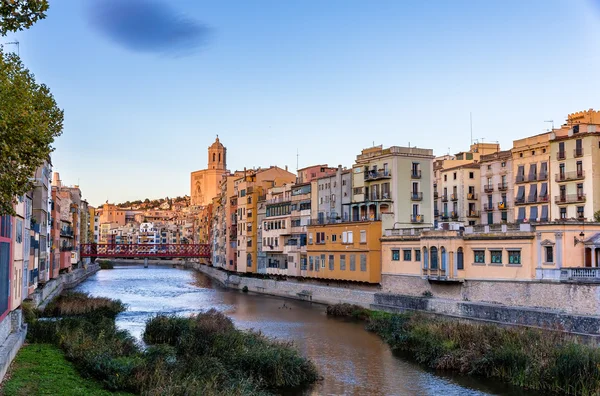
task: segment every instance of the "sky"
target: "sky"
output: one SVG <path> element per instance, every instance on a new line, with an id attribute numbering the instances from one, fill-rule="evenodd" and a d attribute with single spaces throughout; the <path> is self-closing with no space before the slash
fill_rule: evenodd
<path id="1" fill-rule="evenodd" d="M 207 167 L 207 148 L 218 136 L 227 149 L 229 170 L 275 165 L 294 169 L 316 164 L 351 166 L 360 150 L 374 145 L 431 147 L 437 156 L 467 150 L 471 141 L 470 113 L 474 140 L 500 143 L 502 149 L 510 149 L 513 140 L 547 131 L 551 119 L 558 127 L 569 113 L 600 107 L 600 0 L 413 1 L 311 0 L 200 1 L 196 0 L 51 0 L 47 17 L 26 31 L 0 38 L 0 43 L 19 40 L 21 57 L 38 81 L 48 85 L 65 114 L 64 134 L 55 141 L 52 163 L 65 185 L 79 185 L 90 204 L 189 194 L 190 172 Z"/>

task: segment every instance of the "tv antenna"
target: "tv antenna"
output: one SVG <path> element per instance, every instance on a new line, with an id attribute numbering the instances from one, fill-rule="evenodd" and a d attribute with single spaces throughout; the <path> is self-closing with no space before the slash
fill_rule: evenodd
<path id="1" fill-rule="evenodd" d="M 17 40 L 11 42 L 7 42 L 4 44 L 10 45 L 8 44 L 12 45 L 16 45 L 17 49 L 17 54 L 20 58 L 20 52 L 19 41 L 15 41 Z"/>

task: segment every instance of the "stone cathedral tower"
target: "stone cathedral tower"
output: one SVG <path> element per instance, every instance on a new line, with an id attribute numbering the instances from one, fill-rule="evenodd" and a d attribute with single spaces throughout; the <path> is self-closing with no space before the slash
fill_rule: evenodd
<path id="1" fill-rule="evenodd" d="M 223 176 L 227 172 L 226 161 L 226 149 L 217 136 L 216 140 L 208 149 L 208 160 L 207 169 L 196 171 L 191 173 L 191 184 L 190 189 L 191 205 L 198 206 L 204 206 L 210 204 L 212 199 L 218 195 L 220 182 Z"/>

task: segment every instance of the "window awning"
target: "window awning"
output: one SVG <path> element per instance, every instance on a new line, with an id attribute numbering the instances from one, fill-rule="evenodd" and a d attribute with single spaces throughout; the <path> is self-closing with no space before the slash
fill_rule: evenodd
<path id="1" fill-rule="evenodd" d="M 543 205 L 542 208 L 541 216 L 540 221 L 547 221 L 548 219 L 548 205 Z"/>
<path id="2" fill-rule="evenodd" d="M 540 196 L 543 197 L 547 196 L 547 183 L 542 183 L 541 186 Z"/>
<path id="3" fill-rule="evenodd" d="M 530 209 L 530 215 L 529 220 L 530 222 L 535 221 L 537 221 L 538 215 L 538 207 L 536 206 L 532 206 Z"/>
<path id="4" fill-rule="evenodd" d="M 532 164 L 530 165 L 530 169 L 529 176 L 531 177 L 536 175 L 537 171 L 537 164 Z"/>
<path id="5" fill-rule="evenodd" d="M 524 175 L 524 166 L 522 165 L 521 164 L 518 168 L 518 175 Z"/>
<path id="6" fill-rule="evenodd" d="M 520 207 L 518 213 L 518 220 L 521 221 L 525 218 L 525 207 Z"/>
<path id="7" fill-rule="evenodd" d="M 541 165 L 540 173 L 544 175 L 547 174 L 547 162 L 542 162 Z"/>
<path id="8" fill-rule="evenodd" d="M 517 195 L 517 199 L 523 199 L 525 194 L 525 187 L 523 186 L 519 186 Z"/>
<path id="9" fill-rule="evenodd" d="M 537 184 L 533 184 L 530 186 L 530 190 L 528 198 L 529 202 L 535 202 L 537 199 Z"/>

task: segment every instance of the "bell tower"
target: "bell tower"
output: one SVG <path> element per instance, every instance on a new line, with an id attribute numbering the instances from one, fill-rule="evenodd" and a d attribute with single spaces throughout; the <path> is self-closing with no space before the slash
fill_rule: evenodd
<path id="1" fill-rule="evenodd" d="M 226 148 L 221 144 L 217 135 L 215 142 L 208 148 L 208 169 L 221 170 L 226 170 Z"/>

